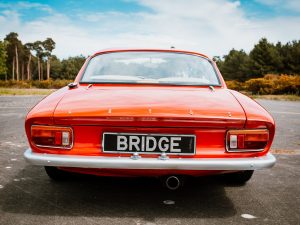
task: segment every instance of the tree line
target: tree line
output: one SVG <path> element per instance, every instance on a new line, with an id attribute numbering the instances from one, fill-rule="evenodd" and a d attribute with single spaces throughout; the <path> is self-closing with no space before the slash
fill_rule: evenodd
<path id="1" fill-rule="evenodd" d="M 232 49 L 226 56 L 225 54 L 222 58 L 218 56 L 213 57 L 226 81 L 227 80 L 234 80 L 242 82 L 250 79 L 262 77 L 267 74 L 280 74 L 295 75 L 300 74 L 300 40 L 296 41 L 289 42 L 285 44 L 279 42 L 276 44 L 271 43 L 265 38 L 263 38 L 258 41 L 248 55 L 244 50 L 238 50 Z"/>
<path id="2" fill-rule="evenodd" d="M 55 48 L 55 41 L 51 38 L 47 38 L 43 41 L 38 40 L 34 42 L 23 44 L 17 33 L 13 32 L 7 34 L 4 40 L 0 40 L 0 80 L 34 80 L 65 79 L 70 80 L 74 79 L 86 59 L 81 55 L 61 60 L 52 53 Z M 279 42 L 275 44 L 270 42 L 265 38 L 259 39 L 259 41 L 248 54 L 243 50 L 238 50 L 232 49 L 228 54 L 221 57 L 216 55 L 214 58 L 225 80 L 234 80 L 242 82 L 250 79 L 262 77 L 267 74 L 280 74 L 295 75 L 300 74 L 300 40 L 289 42 L 285 44 Z"/>
<path id="3" fill-rule="evenodd" d="M 55 48 L 55 41 L 51 38 L 47 38 L 43 41 L 39 40 L 32 42 L 23 44 L 17 33 L 13 32 L 7 34 L 4 40 L 0 40 L 0 80 L 12 80 L 16 81 L 23 80 L 40 80 L 38 81 L 54 79 L 66 79 L 70 80 L 74 79 L 84 62 L 86 58 L 81 55 L 61 60 L 56 56 L 52 54 L 52 53 Z"/>

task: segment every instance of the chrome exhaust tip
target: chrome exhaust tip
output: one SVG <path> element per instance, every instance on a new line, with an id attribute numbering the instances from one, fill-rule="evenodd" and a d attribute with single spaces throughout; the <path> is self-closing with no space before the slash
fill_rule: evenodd
<path id="1" fill-rule="evenodd" d="M 165 186 L 170 190 L 178 190 L 183 184 L 183 183 L 179 177 L 175 176 L 170 176 L 166 178 L 165 181 Z"/>

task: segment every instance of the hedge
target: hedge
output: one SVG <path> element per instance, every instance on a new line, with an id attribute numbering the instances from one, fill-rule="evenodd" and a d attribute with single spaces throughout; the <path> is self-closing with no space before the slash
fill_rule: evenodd
<path id="1" fill-rule="evenodd" d="M 0 87 L 13 88 L 32 88 L 51 89 L 56 89 L 61 88 L 74 81 L 72 80 L 61 80 L 57 79 L 59 80 L 47 80 L 39 81 L 35 80 L 31 81 L 14 81 L 10 80 L 6 81 L 1 81 L 0 79 Z"/>
<path id="2" fill-rule="evenodd" d="M 249 92 L 256 95 L 258 94 L 263 95 L 270 94 L 274 95 L 279 94 L 287 94 L 300 95 L 300 75 L 288 75 L 284 74 L 280 75 L 270 74 L 266 74 L 263 78 L 259 78 L 251 79 L 245 82 L 239 82 L 234 80 L 230 81 L 226 81 L 227 86 L 229 89 L 233 89 L 239 91 L 244 91 Z M 57 89 L 65 86 L 74 80 L 51 80 L 35 81 L 37 80 L 31 81 L 11 81 L 13 80 L 5 81 L 0 81 L 0 87 L 13 88 L 32 88 L 53 89 Z"/>
<path id="3" fill-rule="evenodd" d="M 286 75 L 284 74 L 280 75 L 268 74 L 263 77 L 264 78 L 259 78 L 251 79 L 245 82 L 231 81 L 227 81 L 226 83 L 228 88 L 233 89 L 239 91 L 244 91 L 251 92 L 251 94 L 258 94 L 262 95 L 271 94 L 275 95 L 280 94 L 289 94 L 300 95 L 300 76 L 298 75 Z"/>

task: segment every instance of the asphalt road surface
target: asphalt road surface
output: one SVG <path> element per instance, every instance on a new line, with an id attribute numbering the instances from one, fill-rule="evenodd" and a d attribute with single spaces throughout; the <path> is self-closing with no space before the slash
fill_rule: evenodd
<path id="1" fill-rule="evenodd" d="M 278 161 L 274 168 L 255 172 L 253 178 L 244 186 L 233 186 L 225 183 L 218 177 L 206 177 L 195 179 L 186 184 L 185 189 L 179 192 L 171 192 L 163 189 L 157 179 L 144 178 L 132 179 L 102 178 L 86 176 L 59 183 L 52 182 L 47 176 L 42 168 L 27 164 L 23 158 L 23 151 L 28 147 L 24 131 L 24 119 L 27 112 L 42 96 L 5 97 L 0 95 L 0 220 L 0 225 L 33 224 L 43 225 L 52 224 L 121 224 L 145 224 L 149 225 L 160 224 L 271 224 L 300 224 L 300 102 L 289 102 L 262 100 L 258 101 L 276 118 L 277 130 L 273 151 L 282 153 L 276 155 Z M 164 204 L 164 200 L 172 200 L 167 202 L 172 204 Z"/>

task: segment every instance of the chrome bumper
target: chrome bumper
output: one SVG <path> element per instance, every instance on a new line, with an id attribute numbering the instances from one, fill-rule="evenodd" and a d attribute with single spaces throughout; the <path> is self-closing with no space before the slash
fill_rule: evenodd
<path id="1" fill-rule="evenodd" d="M 163 160 L 158 158 L 143 158 L 135 159 L 128 157 L 111 157 L 95 156 L 63 155 L 55 154 L 33 153 L 30 148 L 25 151 L 24 156 L 28 162 L 34 165 L 46 166 L 65 167 L 93 168 L 126 169 L 155 169 L 188 170 L 254 170 L 273 167 L 277 159 L 269 152 L 266 156 L 250 158 L 199 158 L 201 159 L 172 158 Z"/>

